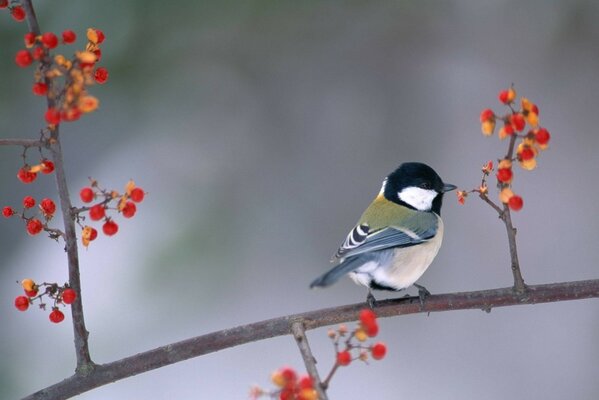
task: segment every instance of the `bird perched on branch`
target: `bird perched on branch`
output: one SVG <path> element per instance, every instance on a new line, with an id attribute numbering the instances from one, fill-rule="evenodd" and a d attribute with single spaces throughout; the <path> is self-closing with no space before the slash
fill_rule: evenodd
<path id="1" fill-rule="evenodd" d="M 432 262 L 441 247 L 443 232 L 443 222 L 440 217 L 440 212 L 444 193 L 456 189 L 455 185 L 444 183 L 437 173 L 425 163 L 410 162 L 401 165 L 384 179 L 380 192 L 361 217 L 331 260 L 339 264 L 312 282 L 310 287 L 328 287 L 347 274 L 355 282 L 369 288 L 367 302 L 373 308 L 375 300 L 370 289 L 398 291 L 413 285 L 418 288 L 421 305 L 429 292 L 422 286 L 415 284 Z"/>

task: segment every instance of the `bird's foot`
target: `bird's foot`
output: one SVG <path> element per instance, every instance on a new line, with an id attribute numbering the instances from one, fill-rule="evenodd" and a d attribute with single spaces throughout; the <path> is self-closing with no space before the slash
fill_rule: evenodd
<path id="1" fill-rule="evenodd" d="M 370 309 L 374 309 L 376 306 L 376 300 L 371 291 L 369 289 L 368 294 L 366 300 L 366 302 Z"/>
<path id="2" fill-rule="evenodd" d="M 431 294 L 425 287 L 417 284 L 414 284 L 415 287 L 418 288 L 418 294 L 421 310 L 425 309 L 424 308 L 425 301 L 426 297 L 430 296 Z"/>

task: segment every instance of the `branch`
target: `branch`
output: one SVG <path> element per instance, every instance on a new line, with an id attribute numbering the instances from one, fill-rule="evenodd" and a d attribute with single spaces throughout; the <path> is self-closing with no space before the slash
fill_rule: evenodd
<path id="1" fill-rule="evenodd" d="M 59 195 L 64 227 L 64 235 L 68 260 L 69 280 L 69 286 L 76 292 L 77 296 L 71 307 L 76 358 L 77 362 L 76 373 L 84 376 L 90 373 L 95 366 L 90 357 L 88 342 L 88 333 L 85 324 L 82 302 L 77 240 L 75 229 L 75 221 L 69 194 L 63 160 L 59 132 L 59 127 L 49 125 L 50 132 L 49 147 L 55 167 L 56 184 Z M 39 36 L 40 32 L 39 24 L 31 0 L 21 0 L 22 5 L 26 12 L 27 21 L 30 31 Z M 53 81 L 45 75 L 45 81 L 49 88 L 48 94 L 52 92 Z M 48 56 L 41 60 L 42 72 L 48 68 Z M 55 99 L 47 95 L 47 102 L 48 108 L 54 107 Z"/>
<path id="2" fill-rule="evenodd" d="M 305 333 L 305 329 L 301 321 L 292 322 L 291 329 L 298 346 L 308 373 L 311 378 L 319 400 L 328 400 L 328 397 L 324 389 L 316 367 L 316 360 L 312 353 Z"/>
<path id="3" fill-rule="evenodd" d="M 48 147 L 48 143 L 44 141 L 39 140 L 27 139 L 0 139 L 0 146 L 22 146 L 27 148 L 30 147 Z"/>
<path id="4" fill-rule="evenodd" d="M 76 374 L 60 382 L 27 396 L 23 400 L 44 399 L 66 399 L 104 385 L 132 376 L 195 357 L 251 342 L 279 336 L 292 334 L 292 324 L 301 323 L 305 330 L 357 320 L 359 311 L 365 307 L 366 303 L 358 303 L 276 318 L 211 333 L 177 342 L 109 363 L 96 366 L 87 376 Z M 425 312 L 425 313 L 469 309 L 480 309 L 487 311 L 497 307 L 575 300 L 599 297 L 599 279 L 592 280 L 527 286 L 527 292 L 521 293 L 515 291 L 513 287 L 478 291 L 444 294 L 427 296 L 425 304 L 422 308 L 418 297 L 391 299 L 377 302 L 376 313 L 378 318 Z"/>

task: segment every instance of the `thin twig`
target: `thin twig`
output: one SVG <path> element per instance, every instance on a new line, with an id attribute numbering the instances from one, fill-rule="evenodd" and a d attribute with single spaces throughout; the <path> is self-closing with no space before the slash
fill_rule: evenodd
<path id="1" fill-rule="evenodd" d="M 320 400 L 328 400 L 328 397 L 323 387 L 316 365 L 316 360 L 312 353 L 307 337 L 305 334 L 305 329 L 301 321 L 296 321 L 291 324 L 291 329 L 305 364 L 307 372 L 311 378 L 316 391 Z"/>
<path id="2" fill-rule="evenodd" d="M 76 374 L 60 382 L 27 396 L 25 400 L 41 399 L 48 400 L 66 399 L 113 382 L 185 360 L 247 343 L 283 335 L 291 334 L 291 325 L 296 322 L 301 322 L 306 330 L 356 320 L 360 310 L 365 307 L 366 303 L 358 303 L 276 318 L 207 334 L 163 346 L 116 361 L 98 366 L 86 376 Z M 376 313 L 379 318 L 410 314 L 472 309 L 489 311 L 493 308 L 509 306 L 595 298 L 599 297 L 599 279 L 592 280 L 528 286 L 526 293 L 517 293 L 513 287 L 479 291 L 444 294 L 428 296 L 425 305 L 421 306 L 418 297 L 393 299 L 377 301 Z"/>
<path id="3" fill-rule="evenodd" d="M 86 376 L 94 369 L 95 365 L 91 359 L 88 343 L 88 333 L 85 324 L 82 301 L 77 240 L 75 228 L 74 216 L 71 211 L 72 207 L 69 194 L 63 160 L 58 126 L 50 126 L 50 150 L 55 167 L 55 176 L 63 218 L 64 228 L 64 236 L 68 261 L 69 279 L 69 286 L 76 292 L 77 296 L 71 307 L 76 358 L 77 362 L 76 373 L 82 376 Z M 40 35 L 40 29 L 31 0 L 21 0 L 22 5 L 26 12 L 27 20 L 30 32 Z M 49 88 L 48 93 L 52 92 L 53 82 L 46 76 L 45 81 Z M 47 104 L 49 108 L 54 106 L 54 99 L 47 95 Z M 43 71 L 47 66 L 47 57 L 41 60 Z"/>
<path id="4" fill-rule="evenodd" d="M 33 147 L 48 147 L 48 143 L 44 141 L 31 139 L 14 139 L 8 138 L 10 139 L 0 139 L 0 146 L 22 146 L 26 148 Z"/>

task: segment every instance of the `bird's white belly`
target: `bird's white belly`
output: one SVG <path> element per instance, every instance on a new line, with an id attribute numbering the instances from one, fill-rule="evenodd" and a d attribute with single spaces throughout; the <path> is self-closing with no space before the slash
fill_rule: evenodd
<path id="1" fill-rule="evenodd" d="M 369 261 L 353 272 L 348 275 L 355 283 L 370 287 L 371 280 L 381 286 L 389 287 L 398 290 L 404 289 L 412 285 L 421 277 L 432 262 L 437 254 L 441 246 L 443 234 L 443 222 L 439 217 L 439 223 L 437 233 L 434 238 L 422 244 L 404 248 L 396 248 L 385 257 L 381 257 L 378 261 Z"/>

